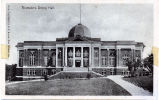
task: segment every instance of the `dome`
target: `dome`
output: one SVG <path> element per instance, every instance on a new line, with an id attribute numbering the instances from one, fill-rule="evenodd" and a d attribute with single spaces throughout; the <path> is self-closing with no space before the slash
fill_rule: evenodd
<path id="1" fill-rule="evenodd" d="M 91 33 L 89 29 L 85 26 L 81 24 L 79 24 L 75 26 L 69 31 L 68 37 L 74 37 L 78 36 L 85 37 L 83 36 L 87 37 L 91 37 Z"/>

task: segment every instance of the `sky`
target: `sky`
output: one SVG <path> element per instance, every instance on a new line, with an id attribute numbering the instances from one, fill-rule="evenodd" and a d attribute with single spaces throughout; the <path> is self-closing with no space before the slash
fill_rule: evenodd
<path id="1" fill-rule="evenodd" d="M 153 4 L 81 4 L 81 23 L 89 28 L 91 32 L 91 37 L 100 38 L 104 41 L 133 40 L 137 42 L 143 42 L 146 47 L 144 48 L 143 57 L 147 57 L 151 52 L 153 41 Z M 8 17 L 10 18 L 9 23 L 10 27 L 9 31 L 10 49 L 10 54 L 8 64 L 12 64 L 17 63 L 17 48 L 15 47 L 18 42 L 31 41 L 56 41 L 56 37 L 57 38 L 67 37 L 70 29 L 76 25 L 80 22 L 80 4 L 8 4 L 10 9 L 9 11 L 10 13 Z M 37 9 L 39 8 L 47 8 L 45 9 Z"/>

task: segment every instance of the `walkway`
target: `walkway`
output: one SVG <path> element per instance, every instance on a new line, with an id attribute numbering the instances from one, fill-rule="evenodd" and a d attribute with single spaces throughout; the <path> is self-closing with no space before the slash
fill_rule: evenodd
<path id="1" fill-rule="evenodd" d="M 6 86 L 9 85 L 14 84 L 27 82 L 40 81 L 45 81 L 42 79 L 36 79 L 34 80 L 22 81 L 18 81 L 6 82 L 5 86 L 6 84 Z"/>
<path id="2" fill-rule="evenodd" d="M 108 76 L 107 78 L 111 79 L 113 81 L 122 87 L 126 90 L 133 96 L 151 96 L 154 95 L 150 92 L 146 90 L 144 90 L 144 89 L 133 84 L 122 79 L 122 76 L 118 75 L 114 76 Z"/>

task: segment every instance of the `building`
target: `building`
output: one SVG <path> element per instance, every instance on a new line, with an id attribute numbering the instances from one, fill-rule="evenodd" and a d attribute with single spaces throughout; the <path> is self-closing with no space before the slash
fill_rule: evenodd
<path id="1" fill-rule="evenodd" d="M 127 66 L 125 65 L 128 60 L 129 59 L 133 60 L 142 59 L 142 55 L 144 47 L 144 44 L 140 42 L 130 41 L 103 41 L 102 42 L 100 38 L 93 38 L 92 39 L 90 30 L 85 26 L 81 24 L 78 24 L 73 27 L 69 32 L 68 37 L 64 38 L 57 38 L 56 41 L 25 41 L 16 45 L 18 52 L 17 77 L 20 77 L 24 79 L 27 78 L 38 78 L 42 76 L 44 74 L 52 75 L 61 71 L 88 71 L 88 69 L 97 73 L 105 75 L 113 74 L 124 74 L 128 73 Z"/>

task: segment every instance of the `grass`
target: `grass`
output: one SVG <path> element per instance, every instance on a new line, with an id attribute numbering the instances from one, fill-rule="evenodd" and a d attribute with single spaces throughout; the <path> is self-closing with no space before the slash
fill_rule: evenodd
<path id="1" fill-rule="evenodd" d="M 149 92 L 153 92 L 153 77 L 151 76 L 140 76 L 138 77 L 124 78 L 123 79 L 136 85 L 145 89 L 146 90 L 151 91 Z"/>
<path id="2" fill-rule="evenodd" d="M 100 95 L 106 96 L 115 95 L 131 95 L 127 91 L 120 86 L 115 83 L 109 79 L 100 78 L 96 78 L 96 79 L 83 80 L 79 79 L 67 79 L 55 80 L 51 80 L 44 82 L 46 81 L 39 81 L 27 82 L 14 84 L 8 85 L 6 85 L 6 95 L 79 95 L 83 96 Z"/>

